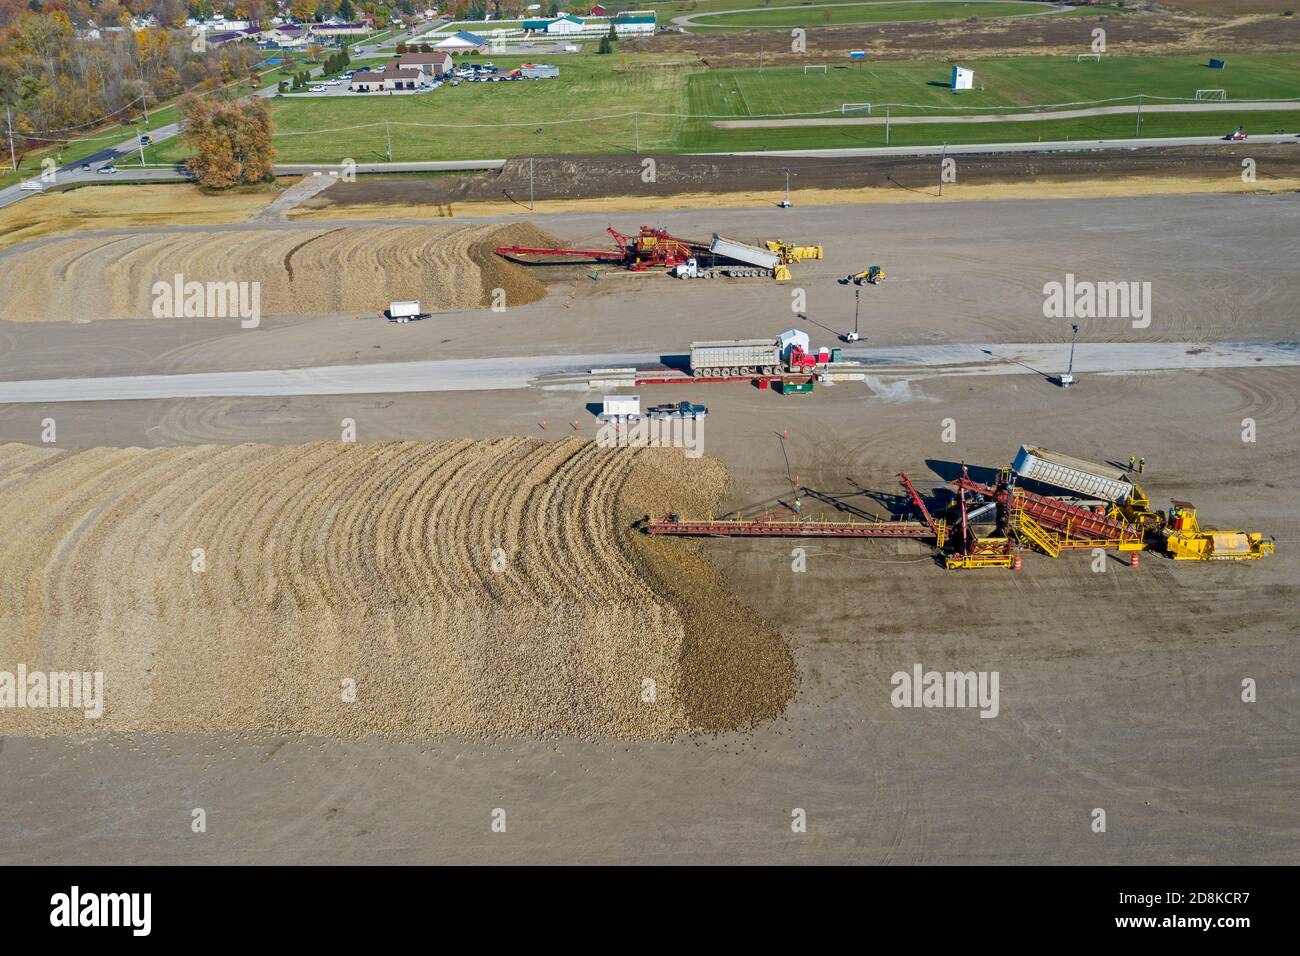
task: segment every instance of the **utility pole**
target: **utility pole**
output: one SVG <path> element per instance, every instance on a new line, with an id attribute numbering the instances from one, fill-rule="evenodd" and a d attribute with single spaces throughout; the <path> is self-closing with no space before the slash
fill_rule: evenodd
<path id="1" fill-rule="evenodd" d="M 530 201 L 529 206 L 531 212 L 534 208 L 534 158 L 530 157 L 529 173 L 530 187 Z"/>
<path id="2" fill-rule="evenodd" d="M 17 173 L 17 167 L 16 158 L 13 141 L 13 132 L 11 112 L 11 108 L 7 105 L 6 112 L 9 145 L 11 157 L 11 162 L 14 172 Z"/>
<path id="3" fill-rule="evenodd" d="M 635 147 L 635 152 L 639 155 L 639 112 L 634 112 Z"/>
<path id="4" fill-rule="evenodd" d="M 1135 137 L 1140 139 L 1141 131 L 1142 107 L 1142 94 L 1139 94 L 1139 99 L 1137 115 Z"/>
<path id="5" fill-rule="evenodd" d="M 890 107 L 886 104 L 886 125 L 885 129 L 886 135 L 886 146 L 890 145 Z"/>
<path id="6" fill-rule="evenodd" d="M 941 157 L 941 168 L 938 192 L 940 198 L 942 195 L 944 179 L 944 167 L 946 163 L 946 140 L 943 145 L 943 151 Z"/>
<path id="7" fill-rule="evenodd" d="M 391 142 L 391 131 L 390 124 L 387 120 L 385 124 L 387 143 L 387 158 L 390 163 L 392 161 Z"/>
<path id="8" fill-rule="evenodd" d="M 785 178 L 785 197 L 781 204 L 780 203 L 781 208 L 790 208 L 791 204 L 789 196 L 790 196 L 790 177 L 791 173 L 789 168 L 784 168 Z"/>
<path id="9" fill-rule="evenodd" d="M 760 46 L 760 59 L 758 71 L 760 75 L 763 70 L 763 65 L 764 51 L 762 46 Z"/>

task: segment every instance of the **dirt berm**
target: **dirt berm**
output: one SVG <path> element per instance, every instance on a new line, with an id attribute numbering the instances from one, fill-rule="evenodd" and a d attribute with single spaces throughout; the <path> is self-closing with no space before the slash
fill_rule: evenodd
<path id="1" fill-rule="evenodd" d="M 740 605 L 689 542 L 648 537 L 633 527 L 639 517 L 680 507 L 702 514 L 716 508 L 728 479 L 720 463 L 672 449 L 602 449 L 589 440 L 503 439 L 430 443 L 259 445 L 57 451 L 20 445 L 0 445 L 0 672 L 102 672 L 103 715 L 89 720 L 78 707 L 0 708 L 0 735 L 59 735 L 104 732 L 264 732 L 336 736 L 547 735 L 646 737 L 744 728 L 782 714 L 797 685 L 793 659 L 783 639 Z"/>
<path id="2" fill-rule="evenodd" d="M 786 168 L 792 171 L 797 190 L 848 190 L 874 186 L 895 190 L 902 196 L 934 188 L 936 161 L 929 157 L 766 158 L 759 156 L 659 156 L 655 183 L 644 183 L 640 156 L 592 156 L 511 160 L 502 168 L 470 175 L 429 179 L 410 177 L 369 177 L 350 183 L 340 183 L 302 205 L 301 211 L 310 216 L 346 213 L 350 206 L 373 206 L 377 209 L 420 206 L 439 212 L 458 203 L 499 202 L 503 194 L 534 194 L 537 201 L 605 197 L 665 198 L 675 195 L 757 191 L 776 196 L 784 186 Z M 968 154 L 961 157 L 961 182 L 972 185 L 1039 182 L 1108 181 L 1129 176 L 1176 180 L 1220 176 L 1227 182 L 1240 182 L 1241 159 L 1248 155 L 1258 162 L 1260 188 L 1267 189 L 1272 181 L 1300 177 L 1300 149 L 1291 145 L 1163 148 L 1045 154 Z"/>

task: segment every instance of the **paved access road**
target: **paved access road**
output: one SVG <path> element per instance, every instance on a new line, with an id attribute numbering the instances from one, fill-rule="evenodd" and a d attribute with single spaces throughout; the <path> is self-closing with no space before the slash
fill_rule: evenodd
<path id="1" fill-rule="evenodd" d="M 108 401 L 210 397 L 286 396 L 401 393 L 519 389 L 545 383 L 546 376 L 570 376 L 593 369 L 654 365 L 665 357 L 655 353 L 596 354 L 381 363 L 247 371 L 35 380 L 0 382 L 0 404 Z M 1067 349 L 1059 344 L 949 345 L 845 350 L 845 358 L 865 362 L 865 371 L 874 376 L 920 379 L 941 375 L 1034 374 L 1050 378 L 1064 370 Z M 1076 376 L 1156 371 L 1300 365 L 1300 342 L 1277 343 L 1085 343 L 1078 346 L 1074 367 Z"/>

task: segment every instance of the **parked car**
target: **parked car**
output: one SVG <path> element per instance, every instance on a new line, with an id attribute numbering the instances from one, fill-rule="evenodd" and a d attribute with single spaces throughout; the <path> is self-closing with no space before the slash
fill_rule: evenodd
<path id="1" fill-rule="evenodd" d="M 90 172 L 92 168 L 89 163 L 82 163 L 80 167 L 80 172 Z"/>
<path id="2" fill-rule="evenodd" d="M 1239 128 L 1235 131 L 1228 134 L 1224 139 L 1230 141 L 1245 141 L 1248 137 L 1244 129 Z"/>
<path id="3" fill-rule="evenodd" d="M 338 86 L 342 84 L 342 80 L 338 79 L 334 79 L 327 81 L 326 86 Z"/>
<path id="4" fill-rule="evenodd" d="M 318 85 L 311 87 L 310 92 L 315 93 L 322 93 L 326 91 L 326 87 L 323 85 Z"/>
<path id="5" fill-rule="evenodd" d="M 107 175 L 116 174 L 118 170 L 115 166 L 111 164 L 101 166 L 97 169 L 97 173 Z"/>

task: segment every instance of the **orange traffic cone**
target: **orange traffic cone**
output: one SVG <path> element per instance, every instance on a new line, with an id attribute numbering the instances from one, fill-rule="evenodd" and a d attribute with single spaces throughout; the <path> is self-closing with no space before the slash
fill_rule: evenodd
<path id="1" fill-rule="evenodd" d="M 1012 566 L 1013 570 L 1022 570 L 1022 560 L 1020 555 L 1015 555 L 1013 558 L 1013 564 Z"/>
<path id="2" fill-rule="evenodd" d="M 1130 557 L 1130 561 L 1129 562 L 1130 566 L 1135 568 L 1139 566 L 1139 555 L 1137 552 L 1133 552 Z"/>

